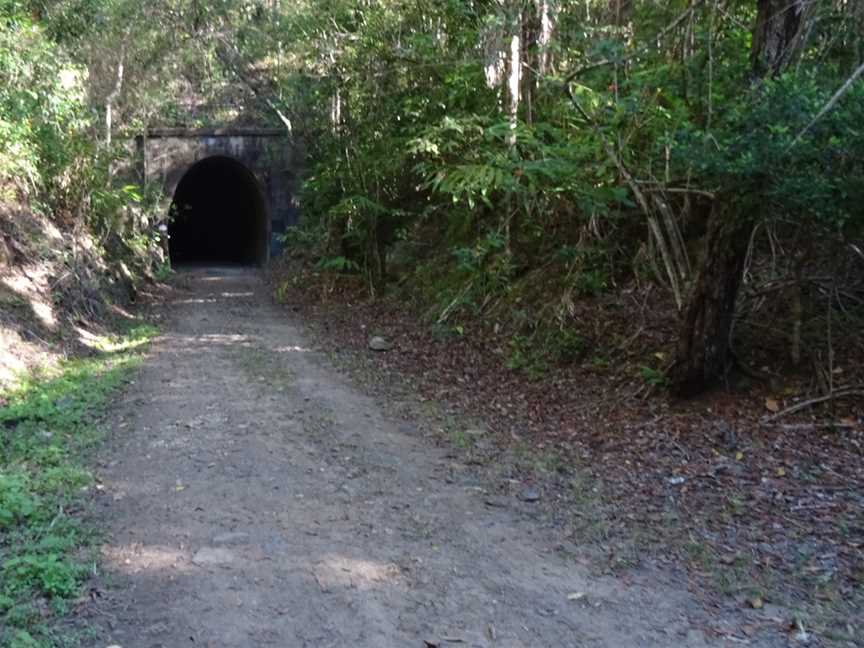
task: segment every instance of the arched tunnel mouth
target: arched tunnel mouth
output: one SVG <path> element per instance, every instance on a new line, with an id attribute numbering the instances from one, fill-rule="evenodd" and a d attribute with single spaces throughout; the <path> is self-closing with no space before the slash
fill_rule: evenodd
<path id="1" fill-rule="evenodd" d="M 266 261 L 267 251 L 268 218 L 265 202 L 258 182 L 253 173 L 239 161 L 229 157 L 215 156 L 201 160 L 189 168 L 180 181 L 174 193 L 169 228 L 169 252 L 172 265 L 190 264 L 228 264 L 261 265 Z"/>

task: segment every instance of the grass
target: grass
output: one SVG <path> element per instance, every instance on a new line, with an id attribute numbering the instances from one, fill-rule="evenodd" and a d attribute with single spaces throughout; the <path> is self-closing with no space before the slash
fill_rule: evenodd
<path id="1" fill-rule="evenodd" d="M 94 478 L 87 467 L 88 455 L 105 434 L 101 421 L 113 397 L 142 360 L 142 349 L 156 332 L 152 327 L 142 326 L 100 341 L 98 355 L 83 359 L 68 360 L 55 367 L 23 376 L 15 386 L 0 395 L 0 648 L 43 648 L 74 645 L 69 637 L 62 637 L 52 629 L 77 598 L 88 573 L 95 568 L 93 548 L 97 533 L 83 524 L 78 514 Z"/>

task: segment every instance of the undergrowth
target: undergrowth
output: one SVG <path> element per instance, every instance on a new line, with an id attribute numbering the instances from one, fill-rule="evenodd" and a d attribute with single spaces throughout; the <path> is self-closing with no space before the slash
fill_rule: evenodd
<path id="1" fill-rule="evenodd" d="M 86 458 L 105 433 L 101 420 L 112 398 L 143 359 L 142 350 L 156 331 L 145 324 L 130 329 L 123 334 L 102 340 L 96 356 L 65 361 L 56 367 L 23 376 L 17 385 L 0 395 L 0 571 L 0 648 L 46 648 L 75 642 L 52 629 L 79 595 L 83 581 L 94 567 L 92 549 L 97 533 L 80 520 L 84 497 L 94 481 Z"/>

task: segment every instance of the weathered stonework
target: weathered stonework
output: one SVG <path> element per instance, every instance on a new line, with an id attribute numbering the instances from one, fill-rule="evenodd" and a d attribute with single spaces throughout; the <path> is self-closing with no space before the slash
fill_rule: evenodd
<path id="1" fill-rule="evenodd" d="M 268 211 L 268 229 L 266 235 L 271 256 L 279 250 L 278 235 L 284 232 L 287 226 L 296 223 L 298 216 L 296 196 L 299 168 L 302 155 L 297 146 L 282 129 L 186 129 L 180 128 L 154 129 L 136 139 L 141 175 L 147 183 L 157 182 L 163 187 L 166 203 L 166 211 L 184 174 L 196 163 L 207 158 L 219 156 L 233 159 L 245 166 L 256 178 Z"/>

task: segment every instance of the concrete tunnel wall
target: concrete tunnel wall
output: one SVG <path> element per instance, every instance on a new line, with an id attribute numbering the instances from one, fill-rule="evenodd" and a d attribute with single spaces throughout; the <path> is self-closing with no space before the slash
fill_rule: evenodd
<path id="1" fill-rule="evenodd" d="M 174 128 L 170 129 L 150 129 L 146 136 L 139 136 L 136 141 L 144 181 L 161 183 L 165 200 L 166 214 L 184 178 L 199 163 L 209 158 L 222 158 L 232 160 L 248 170 L 257 184 L 262 198 L 265 217 L 262 248 L 256 253 L 254 263 L 263 264 L 281 250 L 279 235 L 298 220 L 299 208 L 296 198 L 297 187 L 302 152 L 297 142 L 290 139 L 283 129 L 232 129 L 198 130 Z"/>

